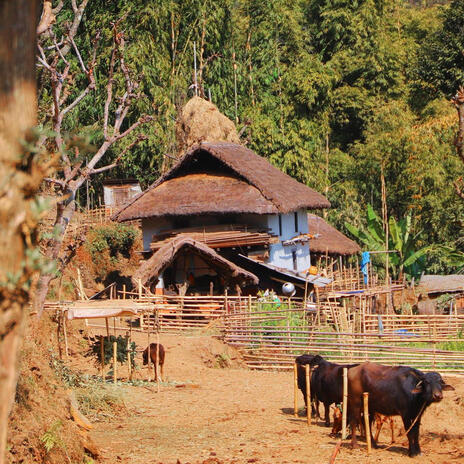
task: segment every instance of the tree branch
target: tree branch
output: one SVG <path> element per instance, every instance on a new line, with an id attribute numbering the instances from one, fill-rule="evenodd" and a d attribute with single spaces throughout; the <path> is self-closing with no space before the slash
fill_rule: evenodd
<path id="1" fill-rule="evenodd" d="M 147 115 L 143 115 L 125 131 L 117 136 L 115 137 L 114 141 L 120 140 L 122 138 L 126 136 L 130 133 L 136 128 L 142 124 L 146 123 L 153 120 L 154 118 L 153 116 Z"/>
<path id="2" fill-rule="evenodd" d="M 74 49 L 78 58 L 81 68 L 84 73 L 88 73 L 88 72 L 84 64 L 80 53 L 76 44 L 73 37 L 72 39 L 71 37 L 71 41 Z M 64 60 L 64 57 L 63 58 Z"/>
<path id="3" fill-rule="evenodd" d="M 63 190 L 65 189 L 66 185 L 65 181 L 63 180 L 52 178 L 46 177 L 48 178 L 44 178 L 44 181 L 48 183 L 59 185 Z"/>
<path id="4" fill-rule="evenodd" d="M 64 46 L 61 50 L 63 57 L 67 55 L 71 48 L 71 42 L 74 38 L 77 32 L 79 26 L 82 20 L 83 13 L 86 7 L 89 0 L 83 0 L 81 4 L 77 7 L 76 1 L 72 0 L 72 6 L 75 16 L 72 24 L 70 28 L 68 33 L 68 37 Z"/>
<path id="5" fill-rule="evenodd" d="M 81 93 L 73 102 L 61 111 L 61 115 L 63 116 L 65 115 L 79 104 L 81 100 L 92 91 L 95 87 L 95 81 L 93 75 L 93 73 L 89 72 L 88 74 L 90 81 L 90 82 L 86 88 Z"/>
<path id="6" fill-rule="evenodd" d="M 54 12 L 52 9 L 52 0 L 44 0 L 43 4 L 43 8 L 41 18 L 36 30 L 36 35 L 40 35 L 47 31 L 50 27 L 55 21 L 55 17 Z"/>
<path id="7" fill-rule="evenodd" d="M 88 170 L 87 173 L 89 176 L 95 174 L 104 172 L 109 170 L 112 169 L 118 165 L 120 160 L 124 157 L 124 155 L 128 152 L 135 146 L 142 141 L 147 139 L 147 136 L 143 135 L 144 134 L 139 134 L 136 139 L 123 150 L 114 161 L 114 162 L 109 165 L 95 169 Z"/>
<path id="8" fill-rule="evenodd" d="M 63 0 L 60 0 L 57 6 L 53 9 L 52 8 L 52 13 L 56 16 L 61 10 L 62 9 L 64 4 Z"/>
<path id="9" fill-rule="evenodd" d="M 107 87 L 107 97 L 105 101 L 104 112 L 103 130 L 104 134 L 104 138 L 107 139 L 108 137 L 108 130 L 109 112 L 109 108 L 112 101 L 112 95 L 114 79 L 114 71 L 116 52 L 116 48 L 113 48 L 111 56 L 110 64 L 109 69 L 109 75 Z"/>

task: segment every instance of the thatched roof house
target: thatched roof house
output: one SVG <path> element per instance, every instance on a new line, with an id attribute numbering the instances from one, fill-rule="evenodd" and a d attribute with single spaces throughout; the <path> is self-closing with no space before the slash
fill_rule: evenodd
<path id="1" fill-rule="evenodd" d="M 162 272 L 181 254 L 189 254 L 196 255 L 218 274 L 222 276 L 231 283 L 250 284 L 258 284 L 258 278 L 253 274 L 243 269 L 221 256 L 208 246 L 189 237 L 180 236 L 173 239 L 163 246 L 139 267 L 132 277 L 133 282 L 136 286 L 140 278 L 142 284 L 148 286 L 156 282 Z"/>
<path id="2" fill-rule="evenodd" d="M 205 142 L 193 146 L 177 163 L 174 167 L 112 217 L 119 222 L 143 218 L 169 216 L 186 216 L 202 214 L 222 214 L 239 213 L 268 214 L 287 213 L 301 209 L 317 209 L 330 207 L 329 201 L 322 195 L 294 179 L 273 166 L 265 159 L 242 145 L 226 142 Z"/>
<path id="3" fill-rule="evenodd" d="M 308 225 L 309 233 L 315 237 L 310 239 L 310 246 L 311 254 L 327 254 L 331 256 L 348 256 L 361 252 L 360 246 L 329 224 L 322 218 L 313 214 L 308 214 Z"/>
<path id="4" fill-rule="evenodd" d="M 464 292 L 464 275 L 455 274 L 453 275 L 422 275 L 417 290 L 418 293 L 421 292 L 429 294 L 446 293 Z"/>

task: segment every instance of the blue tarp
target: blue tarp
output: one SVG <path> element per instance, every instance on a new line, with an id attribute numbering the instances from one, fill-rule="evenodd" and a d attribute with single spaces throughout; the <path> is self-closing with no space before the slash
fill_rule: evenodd
<path id="1" fill-rule="evenodd" d="M 361 268 L 361 272 L 363 273 L 364 277 L 364 282 L 367 286 L 368 282 L 368 263 L 370 263 L 370 253 L 366 251 L 362 253 Z"/>

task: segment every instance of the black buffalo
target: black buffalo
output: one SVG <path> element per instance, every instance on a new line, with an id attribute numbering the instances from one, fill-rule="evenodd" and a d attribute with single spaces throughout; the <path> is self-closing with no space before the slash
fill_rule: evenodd
<path id="1" fill-rule="evenodd" d="M 419 433 L 421 418 L 428 405 L 441 401 L 443 397 L 442 391 L 455 389 L 451 386 L 445 383 L 439 373 L 434 372 L 424 373 L 414 368 L 403 366 L 393 367 L 367 362 L 351 368 L 348 372 L 348 415 L 352 431 L 352 446 L 356 447 L 356 427 L 361 419 L 363 400 L 363 392 L 369 392 L 369 412 L 371 423 L 376 413 L 392 416 L 397 415 L 401 416 L 409 441 L 409 456 L 413 457 L 420 454 Z M 377 446 L 376 441 L 372 438 L 373 447 Z"/>
<path id="2" fill-rule="evenodd" d="M 311 387 L 311 401 L 316 403 L 316 408 L 313 407 L 312 412 L 319 414 L 318 401 L 324 403 L 324 418 L 326 426 L 330 426 L 330 405 L 334 403 L 341 403 L 343 394 L 343 368 L 348 368 L 356 366 L 358 364 L 342 365 L 329 362 L 319 355 L 303 355 L 296 358 L 296 362 L 298 367 L 298 385 L 303 394 L 306 403 L 306 386 L 303 366 L 308 363 L 313 367 L 310 385 Z"/>

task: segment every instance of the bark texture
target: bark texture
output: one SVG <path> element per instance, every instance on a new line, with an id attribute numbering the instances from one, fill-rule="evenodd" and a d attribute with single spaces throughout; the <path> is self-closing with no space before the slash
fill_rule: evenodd
<path id="1" fill-rule="evenodd" d="M 0 464 L 5 463 L 5 450 L 7 431 L 7 419 L 13 403 L 18 372 L 18 351 L 21 343 L 24 320 L 24 308 L 29 296 L 24 287 L 31 275 L 27 266 L 26 249 L 32 245 L 31 236 L 34 229 L 33 220 L 30 214 L 30 202 L 41 181 L 40 170 L 33 161 L 33 155 L 28 156 L 20 142 L 28 137 L 29 129 L 36 123 L 36 99 L 34 62 L 37 12 L 37 0 L 0 0 L 0 200 L 0 395 Z"/>

